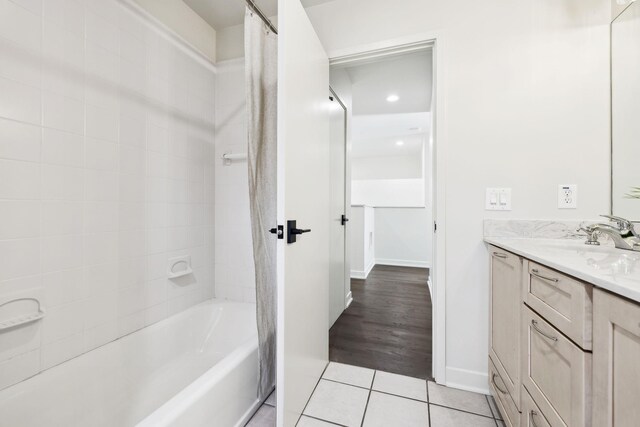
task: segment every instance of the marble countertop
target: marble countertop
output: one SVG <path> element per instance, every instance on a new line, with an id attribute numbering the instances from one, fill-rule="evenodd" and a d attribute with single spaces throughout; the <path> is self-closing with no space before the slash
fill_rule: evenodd
<path id="1" fill-rule="evenodd" d="M 624 297 L 640 302 L 640 252 L 636 252 L 617 249 L 609 242 L 604 242 L 599 246 L 584 245 L 584 240 L 563 239 L 525 238 L 497 237 L 485 237 L 485 242 L 544 265 Z"/>

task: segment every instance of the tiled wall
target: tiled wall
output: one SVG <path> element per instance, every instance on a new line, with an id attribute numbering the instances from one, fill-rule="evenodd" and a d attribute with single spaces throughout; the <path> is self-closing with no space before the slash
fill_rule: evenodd
<path id="1" fill-rule="evenodd" d="M 214 232 L 214 101 L 215 81 L 213 69 L 186 53 L 116 0 L 0 0 L 0 303 L 16 297 L 39 297 L 47 311 L 44 321 L 0 332 L 0 389 L 213 296 Z M 167 280 L 168 258 L 185 254 L 191 255 L 195 274 L 179 280 Z M 0 307 L 0 320 L 36 309 L 31 303 Z"/>
<path id="2" fill-rule="evenodd" d="M 247 138 L 245 104 L 244 71 L 244 59 L 236 59 L 217 63 L 216 94 L 216 210 L 216 262 L 215 267 L 216 297 L 238 301 L 255 302 L 255 273 L 253 260 L 248 185 L 248 173 L 246 160 L 235 161 L 229 165 L 222 164 L 221 156 L 225 153 L 247 153 Z"/>

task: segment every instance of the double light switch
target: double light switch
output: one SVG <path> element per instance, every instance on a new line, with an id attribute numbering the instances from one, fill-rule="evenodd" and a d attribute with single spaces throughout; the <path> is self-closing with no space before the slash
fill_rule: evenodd
<path id="1" fill-rule="evenodd" d="M 511 210 L 511 188 L 486 188 L 486 203 L 485 210 L 498 210 L 507 211 Z"/>

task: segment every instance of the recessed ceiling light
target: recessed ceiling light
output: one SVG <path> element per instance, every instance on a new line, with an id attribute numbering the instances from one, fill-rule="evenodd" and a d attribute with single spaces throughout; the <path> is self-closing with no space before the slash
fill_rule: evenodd
<path id="1" fill-rule="evenodd" d="M 390 95 L 385 99 L 389 102 L 397 102 L 399 100 L 399 96 L 394 94 Z"/>
<path id="2" fill-rule="evenodd" d="M 404 141 L 400 140 L 396 141 L 395 145 L 398 146 L 402 146 L 404 145 Z"/>

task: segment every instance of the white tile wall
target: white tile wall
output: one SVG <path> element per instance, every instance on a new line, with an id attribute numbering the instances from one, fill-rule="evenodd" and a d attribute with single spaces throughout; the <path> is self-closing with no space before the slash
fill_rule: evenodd
<path id="1" fill-rule="evenodd" d="M 216 131 L 215 206 L 216 226 L 215 230 L 216 254 L 216 297 L 238 301 L 255 302 L 255 273 L 253 259 L 249 203 L 247 161 L 235 161 L 230 165 L 224 165 L 220 157 L 225 153 L 246 153 L 247 149 L 244 77 L 244 60 L 230 60 L 218 63 L 216 83 Z"/>
<path id="2" fill-rule="evenodd" d="M 192 58 L 116 0 L 0 0 L 0 213 L 0 304 L 21 295 L 40 298 L 47 312 L 43 321 L 2 333 L 0 341 L 0 389 L 184 309 L 214 295 L 215 184 L 214 107 L 215 78 L 213 69 Z M 195 273 L 178 284 L 167 279 L 168 258 L 191 254 Z M 0 309 L 0 319 L 31 308 L 28 304 Z"/>

